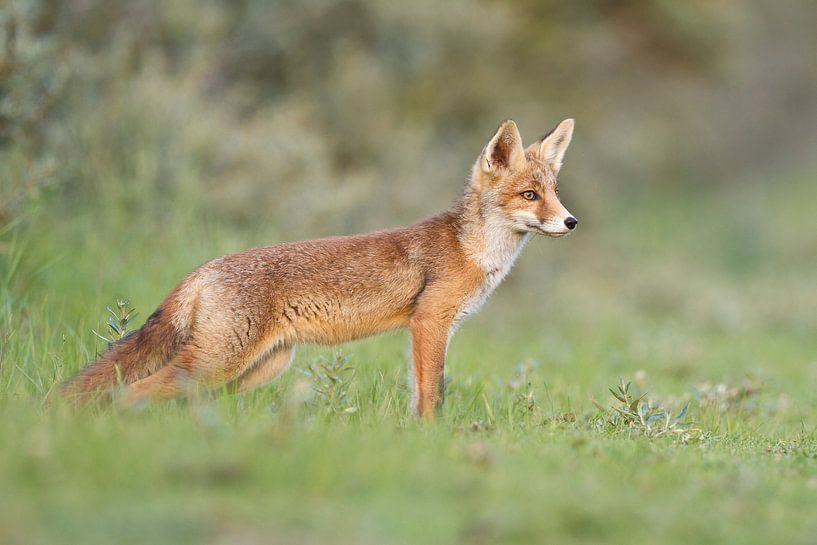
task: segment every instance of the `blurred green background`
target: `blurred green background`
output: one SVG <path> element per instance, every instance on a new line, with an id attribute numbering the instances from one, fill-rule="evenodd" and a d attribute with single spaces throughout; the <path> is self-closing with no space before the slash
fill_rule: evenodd
<path id="1" fill-rule="evenodd" d="M 740 336 L 753 329 L 774 329 L 808 336 L 814 332 L 817 291 L 812 286 L 817 254 L 817 220 L 814 213 L 817 131 L 817 11 L 811 3 L 661 2 L 414 2 L 403 5 L 369 2 L 173 2 L 17 1 L 2 11 L 4 53 L 0 74 L 0 220 L 6 226 L 0 257 L 16 265 L 13 294 L 45 292 L 52 312 L 93 314 L 115 297 L 127 297 L 146 315 L 186 272 L 213 256 L 257 245 L 404 225 L 445 208 L 460 193 L 473 161 L 501 119 L 514 117 L 529 142 L 565 117 L 576 117 L 578 128 L 561 178 L 562 198 L 583 226 L 565 241 L 535 240 L 487 313 L 481 324 L 563 323 L 583 328 L 624 315 L 653 324 L 681 322 L 702 330 L 720 329 Z M 14 261 L 11 236 L 37 239 Z"/>
<path id="2" fill-rule="evenodd" d="M 817 7 L 813 2 L 659 1 L 268 1 L 23 0 L 0 3 L 0 415 L 0 543 L 270 542 L 407 543 L 426 542 L 425 528 L 444 542 L 540 542 L 545 534 L 560 543 L 813 541 L 817 516 L 817 334 Z M 562 201 L 582 222 L 575 233 L 563 240 L 535 239 L 485 309 L 460 330 L 448 354 L 449 395 L 443 420 L 435 426 L 419 428 L 407 414 L 405 334 L 348 345 L 357 374 L 351 391 L 358 413 L 344 419 L 294 419 L 276 410 L 298 391 L 298 372 L 261 391 L 194 404 L 168 404 L 134 418 L 99 409 L 83 416 L 42 406 L 45 395 L 104 347 L 90 332 L 104 330 L 105 306 L 127 297 L 144 318 L 188 271 L 212 257 L 258 245 L 405 225 L 445 208 L 461 191 L 473 161 L 502 119 L 514 118 L 528 143 L 568 116 L 578 127 L 560 177 Z M 597 432 L 591 400 L 605 401 L 621 376 L 677 408 L 690 400 L 692 416 L 713 440 L 697 449 Z M 537 424 L 513 418 L 520 363 L 532 374 Z M 330 350 L 306 347 L 295 358 L 299 368 Z"/>

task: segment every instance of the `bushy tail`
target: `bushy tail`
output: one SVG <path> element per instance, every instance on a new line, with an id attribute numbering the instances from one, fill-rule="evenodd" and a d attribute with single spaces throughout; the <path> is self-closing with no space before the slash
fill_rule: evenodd
<path id="1" fill-rule="evenodd" d="M 61 385 L 60 390 L 61 396 L 82 399 L 94 393 L 108 391 L 121 382 L 127 384 L 148 376 L 167 363 L 179 349 L 188 335 L 187 327 L 179 327 L 170 316 L 171 312 L 179 309 L 173 302 L 175 292 L 149 317 L 141 328 L 125 336 L 94 362 L 84 368 L 75 376 Z"/>

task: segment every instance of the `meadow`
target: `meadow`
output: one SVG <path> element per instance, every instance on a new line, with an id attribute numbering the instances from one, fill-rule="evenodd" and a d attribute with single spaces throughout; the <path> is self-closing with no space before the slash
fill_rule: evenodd
<path id="1" fill-rule="evenodd" d="M 812 249 L 817 243 L 817 225 L 805 209 L 813 188 L 808 175 L 773 188 L 767 183 L 742 200 L 729 191 L 710 192 L 706 200 L 679 197 L 668 207 L 644 194 L 584 220 L 581 229 L 564 241 L 533 240 L 519 268 L 479 314 L 462 328 L 449 349 L 446 407 L 437 422 L 419 422 L 408 412 L 408 337 L 400 333 L 337 348 L 301 347 L 291 370 L 277 383 L 240 395 L 221 395 L 154 406 L 133 415 L 99 405 L 82 411 L 44 403 L 46 394 L 106 346 L 91 331 L 106 332 L 104 307 L 125 296 L 144 318 L 185 272 L 210 256 L 277 239 L 261 227 L 245 241 L 240 230 L 179 214 L 181 224 L 139 224 L 112 213 L 56 219 L 41 208 L 27 226 L 5 227 L 2 297 L 0 496 L 0 540 L 4 543 L 467 543 L 635 543 L 812 542 L 817 500 L 817 376 Z M 676 433 L 659 417 L 649 429 L 634 420 L 597 409 L 621 405 L 607 389 L 628 380 L 654 413 L 665 409 L 673 419 L 688 404 Z M 780 226 L 773 231 L 731 223 L 749 207 L 766 210 L 766 224 Z"/>
<path id="2" fill-rule="evenodd" d="M 814 162 L 816 11 L 810 3 L 533 2 L 316 0 L 311 2 L 96 0 L 62 2 L 23 0 L 0 6 L 0 544 L 347 544 L 480 543 L 631 544 L 814 543 L 817 532 L 817 166 Z M 577 118 L 577 131 L 560 175 L 560 198 L 581 221 L 576 232 L 561 240 L 536 238 L 480 313 L 461 326 L 447 353 L 445 408 L 435 421 L 422 422 L 409 413 L 409 338 L 403 331 L 338 347 L 299 346 L 291 369 L 273 384 L 239 395 L 224 392 L 127 411 L 99 404 L 76 410 L 51 396 L 56 388 L 126 330 L 137 328 L 184 275 L 210 258 L 255 246 L 404 225 L 446 208 L 461 189 L 473 161 L 502 118 L 514 117 L 527 143 L 568 115 Z"/>

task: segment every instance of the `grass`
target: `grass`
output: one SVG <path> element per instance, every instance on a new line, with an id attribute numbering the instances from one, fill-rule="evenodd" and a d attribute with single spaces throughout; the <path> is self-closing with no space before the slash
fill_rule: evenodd
<path id="1" fill-rule="evenodd" d="M 292 371 L 272 385 L 239 396 L 224 395 L 154 406 L 134 415 L 96 406 L 79 412 L 44 403 L 44 395 L 106 346 L 92 331 L 112 333 L 105 308 L 126 297 L 144 318 L 184 273 L 211 256 L 279 239 L 271 227 L 248 232 L 188 211 L 155 221 L 126 207 L 97 206 L 65 215 L 54 202 L 0 231 L 0 539 L 0 543 L 216 543 L 702 543 L 812 543 L 817 528 L 817 356 L 813 249 L 817 243 L 817 223 L 808 210 L 815 194 L 809 175 L 770 187 L 755 185 L 738 195 L 729 187 L 697 195 L 620 197 L 584 216 L 581 231 L 564 242 L 534 241 L 506 285 L 456 336 L 449 351 L 446 407 L 439 421 L 421 424 L 408 414 L 407 335 L 400 333 L 333 348 L 300 347 Z M 695 434 L 649 432 L 640 416 L 667 413 L 674 419 L 687 406 L 680 421 Z M 775 232 L 760 231 L 747 218 L 760 209 Z M 632 381 L 625 397 L 617 386 Z M 798 216 L 797 226 L 782 220 Z"/>

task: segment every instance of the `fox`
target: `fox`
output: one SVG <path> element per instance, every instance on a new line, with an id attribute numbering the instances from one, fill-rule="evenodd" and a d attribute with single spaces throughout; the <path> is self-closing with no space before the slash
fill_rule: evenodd
<path id="1" fill-rule="evenodd" d="M 415 415 L 433 417 L 443 406 L 445 360 L 449 342 L 463 320 L 478 311 L 508 273 L 532 235 L 561 238 L 575 229 L 579 221 L 559 202 L 557 178 L 573 134 L 574 119 L 566 119 L 529 146 L 524 148 L 516 122 L 503 120 L 474 163 L 463 192 L 448 210 L 409 227 L 256 248 L 210 260 L 186 276 L 139 328 L 122 339 L 60 387 L 61 396 L 79 399 L 123 387 L 121 402 L 132 407 L 226 387 L 237 393 L 269 383 L 289 367 L 297 344 L 333 345 L 408 327 L 411 335 L 411 406 Z"/>

